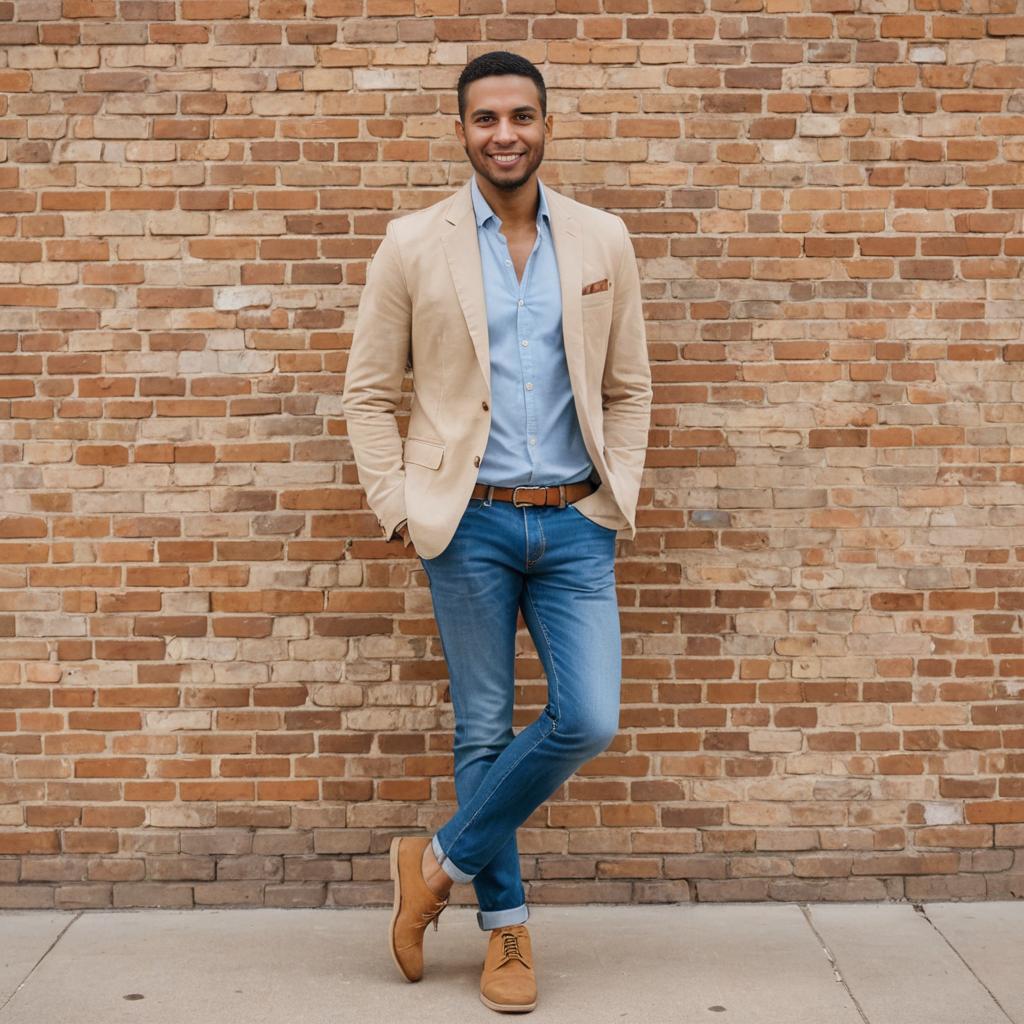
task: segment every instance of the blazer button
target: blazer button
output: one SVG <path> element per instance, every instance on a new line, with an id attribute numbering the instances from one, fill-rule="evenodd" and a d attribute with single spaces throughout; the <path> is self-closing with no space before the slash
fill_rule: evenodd
<path id="1" fill-rule="evenodd" d="M 479 467 L 481 460 L 479 456 L 475 456 L 477 457 L 474 457 L 474 466 Z"/>
<path id="2" fill-rule="evenodd" d="M 489 406 L 487 402 L 483 400 L 482 405 L 482 409 L 485 411 L 489 410 Z"/>

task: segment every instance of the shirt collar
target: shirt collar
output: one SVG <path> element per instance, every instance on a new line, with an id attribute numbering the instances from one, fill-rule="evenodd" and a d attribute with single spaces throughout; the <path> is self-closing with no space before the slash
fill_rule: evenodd
<path id="1" fill-rule="evenodd" d="M 477 227 L 483 226 L 490 218 L 494 218 L 495 224 L 500 223 L 499 219 L 479 189 L 475 173 L 471 177 L 471 193 Z M 544 186 L 538 177 L 538 188 L 539 196 L 537 216 L 538 227 L 540 226 L 542 216 L 550 226 L 550 216 Z"/>

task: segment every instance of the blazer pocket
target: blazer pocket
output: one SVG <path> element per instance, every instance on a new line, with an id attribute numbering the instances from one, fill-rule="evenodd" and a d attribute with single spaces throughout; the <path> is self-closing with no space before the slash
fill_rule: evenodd
<path id="1" fill-rule="evenodd" d="M 434 470 L 439 469 L 445 449 L 445 445 L 440 443 L 417 438 L 407 438 L 404 447 L 404 461 Z"/>
<path id="2" fill-rule="evenodd" d="M 612 289 L 610 288 L 605 290 L 581 295 L 581 305 L 585 309 L 603 305 L 612 301 Z"/>

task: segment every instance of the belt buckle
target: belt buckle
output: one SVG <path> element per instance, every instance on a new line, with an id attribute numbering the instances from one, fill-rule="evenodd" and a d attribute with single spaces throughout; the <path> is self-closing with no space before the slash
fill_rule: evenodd
<path id="1" fill-rule="evenodd" d="M 521 485 L 514 488 L 511 499 L 513 506 L 517 508 L 522 507 L 535 506 L 534 502 L 524 502 L 520 503 L 517 499 L 517 492 L 521 489 L 525 490 L 548 489 L 530 487 L 525 485 Z M 558 508 L 565 508 L 567 503 L 566 494 L 566 488 L 564 484 L 558 485 L 559 495 L 559 501 Z"/>
<path id="2" fill-rule="evenodd" d="M 532 506 L 532 502 L 528 502 L 519 503 L 516 496 L 518 491 L 521 489 L 531 489 L 524 486 L 518 486 L 513 488 L 512 501 L 513 506 L 517 508 Z"/>

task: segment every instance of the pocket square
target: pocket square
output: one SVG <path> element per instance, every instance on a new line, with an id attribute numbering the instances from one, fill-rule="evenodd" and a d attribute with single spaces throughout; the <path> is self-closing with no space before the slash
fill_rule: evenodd
<path id="1" fill-rule="evenodd" d="M 583 287 L 582 294 L 586 295 L 607 290 L 610 288 L 610 282 L 606 279 L 602 279 L 591 283 Z"/>

